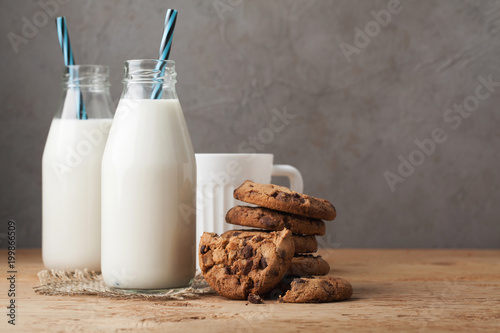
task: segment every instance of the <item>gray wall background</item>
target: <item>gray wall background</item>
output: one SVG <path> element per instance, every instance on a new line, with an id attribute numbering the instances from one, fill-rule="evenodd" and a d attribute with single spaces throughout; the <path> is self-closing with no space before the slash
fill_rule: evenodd
<path id="1" fill-rule="evenodd" d="M 498 248 L 500 244 L 500 113 L 500 87 L 487 98 L 455 130 L 442 119 L 445 111 L 474 94 L 480 75 L 500 82 L 500 1 L 401 1 L 402 12 L 391 16 L 390 23 L 373 36 L 370 43 L 347 61 L 340 48 L 341 41 L 353 45 L 356 26 L 363 29 L 373 18 L 370 12 L 387 9 L 389 1 L 241 0 L 191 1 L 62 0 L 56 15 L 66 15 L 77 63 L 97 63 L 111 66 L 112 96 L 117 100 L 121 91 L 122 63 L 127 59 L 156 58 L 166 9 L 170 7 L 180 10 L 170 59 L 177 60 L 178 91 L 196 152 L 237 152 L 239 144 L 268 126 L 274 108 L 297 116 L 261 151 L 275 154 L 275 162 L 295 165 L 304 175 L 306 193 L 328 199 L 337 206 L 338 219 L 328 224 L 328 234 L 320 243 L 324 246 L 361 247 L 451 247 Z M 58 105 L 62 59 L 52 18 L 15 53 L 7 36 L 9 32 L 22 36 L 23 16 L 32 22 L 41 8 L 37 1 L 17 0 L 0 0 L 1 104 L 0 156 L 1 186 L 1 220 L 17 219 L 19 246 L 38 248 L 41 244 L 41 157 L 49 125 Z M 417 147 L 413 141 L 429 138 L 434 128 L 442 128 L 448 137 L 413 173 L 391 191 L 384 177 L 386 171 L 398 173 L 399 155 L 407 158 Z"/>

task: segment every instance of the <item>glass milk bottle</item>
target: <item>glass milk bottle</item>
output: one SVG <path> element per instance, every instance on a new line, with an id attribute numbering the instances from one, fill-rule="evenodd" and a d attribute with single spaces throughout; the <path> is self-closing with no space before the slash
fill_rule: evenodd
<path id="1" fill-rule="evenodd" d="M 100 271 L 101 257 L 100 235 L 101 231 L 101 161 L 112 120 L 113 105 L 109 91 L 109 70 L 107 66 L 90 65 L 66 66 L 63 78 L 63 91 L 59 109 L 51 124 L 42 159 L 42 249 L 43 263 L 47 269 L 63 269 L 71 271 L 79 268 Z"/>
<path id="2" fill-rule="evenodd" d="M 181 107 L 175 89 L 176 77 L 174 61 L 148 60 L 129 60 L 125 64 L 124 90 L 118 106 L 105 150 L 102 167 L 102 272 L 105 283 L 110 287 L 124 289 L 151 290 L 187 286 L 195 273 L 195 225 L 196 169 L 194 152 Z"/>

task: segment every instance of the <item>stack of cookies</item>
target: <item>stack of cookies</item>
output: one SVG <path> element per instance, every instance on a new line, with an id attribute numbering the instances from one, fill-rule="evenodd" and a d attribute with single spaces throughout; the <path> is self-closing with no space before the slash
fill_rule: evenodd
<path id="1" fill-rule="evenodd" d="M 311 275 L 319 276 L 328 274 L 330 270 L 329 264 L 319 256 L 311 254 L 317 251 L 318 245 L 316 237 L 325 234 L 325 224 L 322 220 L 333 220 L 336 216 L 335 208 L 326 200 L 295 192 L 285 187 L 269 184 L 258 184 L 247 180 L 234 191 L 234 197 L 239 200 L 259 207 L 239 206 L 234 207 L 227 212 L 226 223 L 260 229 L 248 230 L 230 230 L 219 236 L 214 233 L 204 233 L 200 242 L 200 267 L 207 282 L 221 295 L 233 299 L 243 299 L 254 300 L 260 295 L 271 295 L 275 291 L 283 295 L 282 300 L 286 302 L 316 302 L 341 300 L 349 298 L 352 293 L 352 288 L 348 281 L 336 278 L 315 278 Z"/>
<path id="2" fill-rule="evenodd" d="M 336 216 L 336 211 L 333 205 L 326 200 L 313 197 L 295 192 L 287 188 L 270 184 L 257 184 L 251 181 L 247 181 L 234 191 L 234 197 L 238 200 L 259 206 L 260 207 L 238 206 L 234 207 L 227 212 L 226 219 L 227 223 L 243 226 L 268 230 L 279 231 L 285 229 L 291 230 L 295 249 L 288 273 L 290 275 L 327 275 L 330 270 L 329 264 L 319 256 L 315 256 L 311 254 L 318 250 L 317 236 L 325 235 L 326 227 L 322 219 L 333 220 Z"/>

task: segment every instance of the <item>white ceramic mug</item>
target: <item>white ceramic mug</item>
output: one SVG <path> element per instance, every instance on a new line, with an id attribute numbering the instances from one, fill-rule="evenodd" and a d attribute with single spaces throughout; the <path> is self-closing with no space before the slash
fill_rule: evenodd
<path id="1" fill-rule="evenodd" d="M 271 182 L 271 176 L 281 176 L 288 177 L 291 189 L 298 192 L 303 192 L 303 180 L 301 174 L 295 167 L 288 165 L 273 165 L 273 154 L 196 154 L 197 172 L 197 215 L 196 219 L 197 249 L 202 232 L 215 232 L 219 234 L 236 227 L 225 222 L 225 216 L 228 210 L 237 204 L 245 204 L 233 198 L 233 191 L 246 180 L 267 184 Z M 198 268 L 198 255 L 197 262 Z"/>

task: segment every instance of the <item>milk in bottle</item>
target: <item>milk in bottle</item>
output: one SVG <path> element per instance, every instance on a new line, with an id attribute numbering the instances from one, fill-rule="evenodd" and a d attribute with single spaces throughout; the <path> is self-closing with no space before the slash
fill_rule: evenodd
<path id="1" fill-rule="evenodd" d="M 113 288 L 132 289 L 162 289 L 186 286 L 195 275 L 195 214 L 196 172 L 194 152 L 181 107 L 175 91 L 176 74 L 173 61 L 149 60 L 132 60 L 125 63 L 124 90 L 117 109 L 104 154 L 102 166 L 102 271 L 105 284 Z M 159 99 L 152 99 L 159 86 L 161 89 Z"/>
<path id="2" fill-rule="evenodd" d="M 63 269 L 71 271 L 79 268 L 100 271 L 101 193 L 101 166 L 102 156 L 112 120 L 112 104 L 109 92 L 108 68 L 102 65 L 66 66 L 63 78 L 63 93 L 60 108 L 51 124 L 42 159 L 42 255 L 44 264 L 47 269 Z"/>

